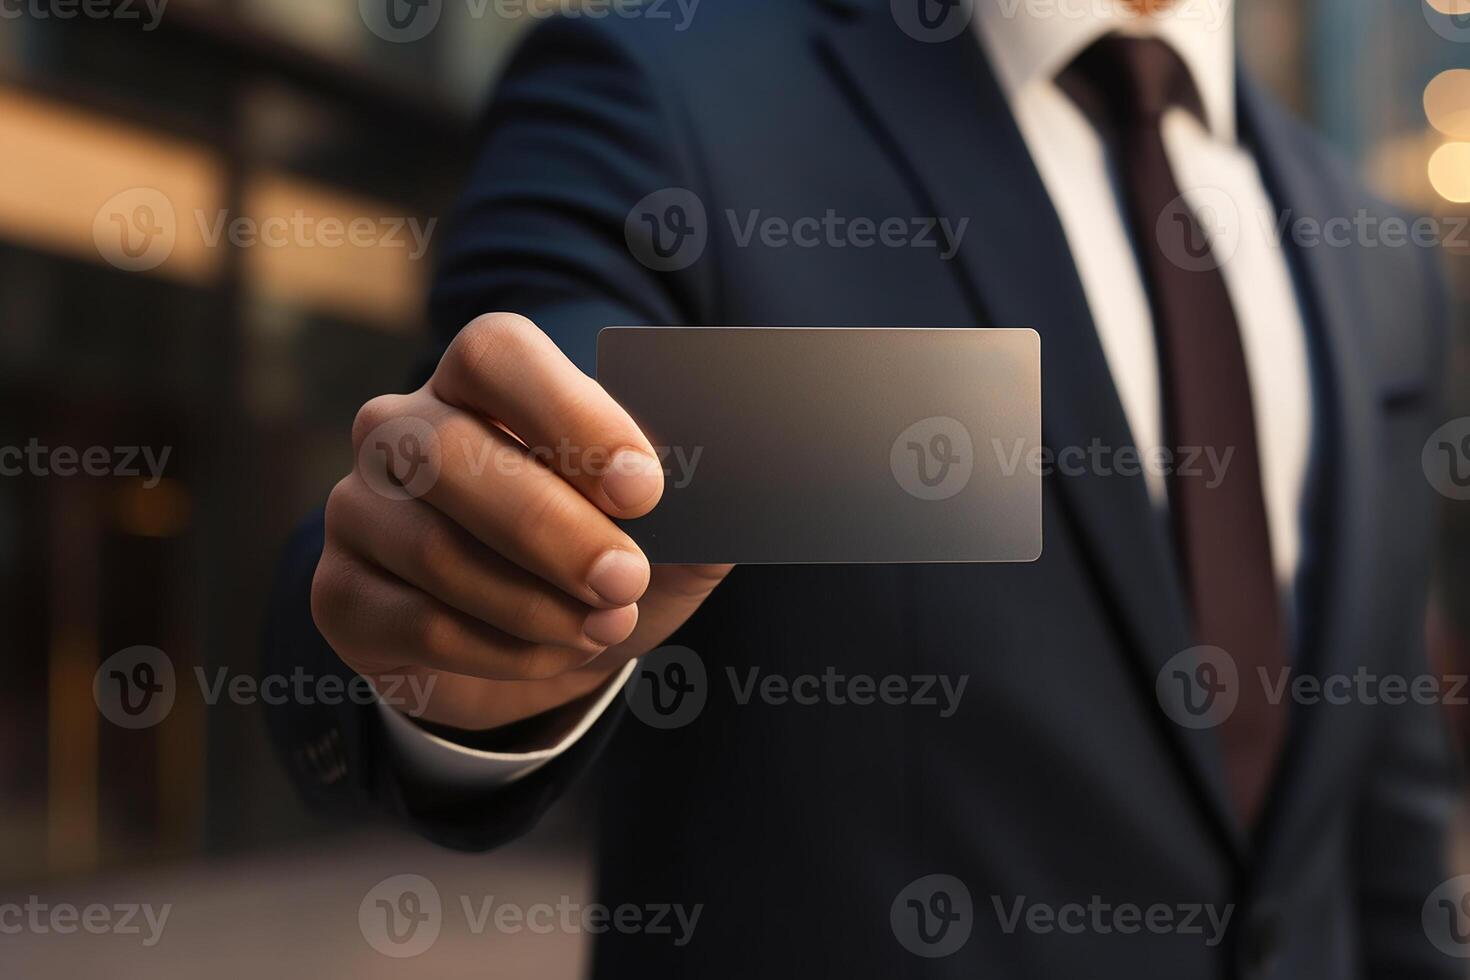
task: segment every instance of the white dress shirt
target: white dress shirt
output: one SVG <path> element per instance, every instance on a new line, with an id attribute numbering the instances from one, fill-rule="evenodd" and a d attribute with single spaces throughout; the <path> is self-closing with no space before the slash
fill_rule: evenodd
<path id="1" fill-rule="evenodd" d="M 1189 68 L 1205 109 L 1204 123 L 1182 108 L 1169 111 L 1163 122 L 1165 143 L 1179 188 L 1208 229 L 1237 318 L 1251 384 L 1270 541 L 1277 580 L 1289 600 L 1301 557 L 1301 508 L 1309 455 L 1313 405 L 1304 324 L 1283 250 L 1268 233 L 1272 208 L 1254 158 L 1237 143 L 1234 49 L 1229 4 L 1176 4 L 1170 12 L 1144 18 L 1094 2 L 1034 5 L 978 0 L 974 23 L 1063 227 L 1136 446 L 1142 455 L 1162 445 L 1163 421 L 1158 356 L 1150 304 L 1101 139 L 1085 116 L 1055 82 L 1058 75 L 1090 44 L 1112 30 L 1156 36 L 1173 46 Z M 425 732 L 392 709 L 382 706 L 392 741 L 405 762 L 437 780 L 476 789 L 505 784 L 533 772 L 575 743 L 619 694 L 634 666 L 629 664 L 573 730 L 538 752 L 510 755 L 471 750 Z M 1145 467 L 1149 495 L 1162 514 L 1167 508 L 1166 475 Z"/>

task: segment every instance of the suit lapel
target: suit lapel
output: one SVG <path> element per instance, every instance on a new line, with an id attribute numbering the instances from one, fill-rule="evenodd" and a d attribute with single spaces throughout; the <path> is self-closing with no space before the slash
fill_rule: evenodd
<path id="1" fill-rule="evenodd" d="M 1367 278 L 1361 252 L 1355 248 L 1296 247 L 1288 237 L 1285 246 L 1311 332 L 1318 421 L 1308 508 L 1308 570 L 1301 585 L 1301 633 L 1294 671 L 1319 675 L 1351 675 L 1358 664 L 1372 663 L 1364 644 L 1372 632 L 1374 550 L 1382 532 L 1379 478 L 1373 455 L 1380 442 L 1379 395 L 1364 332 L 1355 311 L 1369 308 L 1361 293 Z M 1294 123 L 1243 75 L 1240 90 L 1242 131 L 1252 143 L 1272 202 L 1278 212 L 1322 221 L 1355 212 L 1356 204 L 1318 161 L 1301 150 L 1303 136 Z M 1354 720 L 1354 713 L 1321 702 L 1293 706 L 1291 733 L 1263 833 L 1266 859 L 1287 838 L 1292 824 L 1310 816 L 1309 800 L 1327 795 L 1353 764 L 1353 753 L 1333 750 L 1345 744 L 1332 730 L 1333 719 Z"/>
<path id="2" fill-rule="evenodd" d="M 1042 336 L 1044 441 L 1051 450 L 1132 447 L 1133 441 L 1062 227 L 1009 108 L 971 30 L 945 43 L 922 43 L 904 34 L 882 10 L 833 20 L 819 41 L 839 78 L 914 185 L 918 198 L 938 216 L 970 219 L 975 232 L 963 239 L 957 260 L 977 321 L 985 326 L 1034 327 Z M 1166 529 L 1152 509 L 1143 478 L 1089 473 L 1047 476 L 1045 491 L 1058 497 L 1065 520 L 1073 525 L 1100 588 L 1111 602 L 1135 668 L 1152 701 L 1155 681 L 1167 661 L 1190 644 L 1184 594 Z M 1219 831 L 1238 852 L 1244 848 L 1243 837 L 1228 802 L 1215 732 L 1185 729 L 1168 721 L 1159 711 L 1157 722 L 1183 755 Z"/>

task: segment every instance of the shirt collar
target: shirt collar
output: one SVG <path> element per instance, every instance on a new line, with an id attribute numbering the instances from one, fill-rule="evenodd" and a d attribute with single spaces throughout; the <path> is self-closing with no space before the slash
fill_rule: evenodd
<path id="1" fill-rule="evenodd" d="M 1012 100 L 1033 84 L 1048 84 L 1089 45 L 1110 31 L 1157 37 L 1171 45 L 1187 65 L 1204 105 L 1207 126 L 1214 137 L 1234 143 L 1236 128 L 1235 81 L 1232 0 L 1178 0 L 1170 9 L 1150 17 L 1131 14 L 1116 0 L 976 0 L 976 25 L 1006 96 Z"/>

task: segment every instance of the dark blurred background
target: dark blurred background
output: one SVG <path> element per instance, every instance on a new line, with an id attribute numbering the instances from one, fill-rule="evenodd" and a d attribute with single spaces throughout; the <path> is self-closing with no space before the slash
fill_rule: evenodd
<path id="1" fill-rule="evenodd" d="M 279 770 L 257 708 L 225 698 L 210 706 L 192 676 L 256 677 L 263 610 L 282 541 L 350 465 L 349 424 L 368 396 L 402 387 L 423 338 L 423 302 L 437 236 L 474 147 L 474 119 L 517 35 L 550 10 L 533 0 L 446 0 L 436 29 L 416 41 L 384 37 L 358 0 L 178 0 L 84 5 L 78 0 L 0 0 L 0 446 L 107 450 L 109 473 L 0 475 L 0 633 L 6 682 L 0 686 L 0 901 L 149 902 L 174 906 L 164 939 L 151 949 L 119 936 L 0 935 L 0 976 L 123 977 L 378 976 L 403 966 L 371 950 L 357 927 L 358 901 L 381 878 L 408 870 L 433 877 L 445 894 L 494 892 L 527 903 L 583 894 L 588 882 L 574 798 L 531 839 L 487 858 L 445 855 L 363 819 L 357 827 L 306 815 Z M 1469 217 L 1470 15 L 1465 0 L 1241 0 L 1237 12 L 1243 61 L 1324 133 L 1382 194 L 1428 214 Z M 454 934 L 412 965 L 430 976 L 579 976 L 584 958 L 576 936 Z M 107 657 L 139 644 L 165 650 L 182 680 L 172 712 L 156 727 L 129 732 L 98 714 L 92 678 Z M 1437 655 L 1451 666 L 1470 632 L 1470 533 L 1462 506 L 1458 528 L 1447 523 L 1433 633 Z M 248 228 L 314 228 L 271 243 L 218 232 L 221 215 Z M 1447 256 L 1462 304 L 1470 297 L 1469 230 Z M 353 242 L 329 244 L 335 226 L 364 230 Z M 1445 366 L 1470 391 L 1470 363 Z M 160 480 L 147 472 L 145 452 L 166 463 Z M 121 449 L 137 450 L 132 476 Z"/>

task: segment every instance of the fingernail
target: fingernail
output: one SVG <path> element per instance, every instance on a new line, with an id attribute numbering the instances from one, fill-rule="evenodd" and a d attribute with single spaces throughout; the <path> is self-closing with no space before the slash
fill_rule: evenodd
<path id="1" fill-rule="evenodd" d="M 603 600 L 615 606 L 626 606 L 636 601 L 646 589 L 650 575 L 650 570 L 646 562 L 640 557 L 623 550 L 611 550 L 602 555 L 594 564 L 588 578 L 588 586 Z"/>
<path id="2" fill-rule="evenodd" d="M 643 451 L 625 449 L 619 451 L 612 457 L 607 472 L 602 481 L 604 492 L 614 505 L 621 509 L 633 509 L 645 503 L 656 494 L 661 485 L 662 473 L 658 460 Z"/>
<path id="3" fill-rule="evenodd" d="M 623 641 L 632 633 L 637 621 L 637 607 L 633 605 L 614 609 L 600 610 L 591 613 L 584 622 L 583 631 L 587 638 L 599 645 L 610 646 Z"/>

